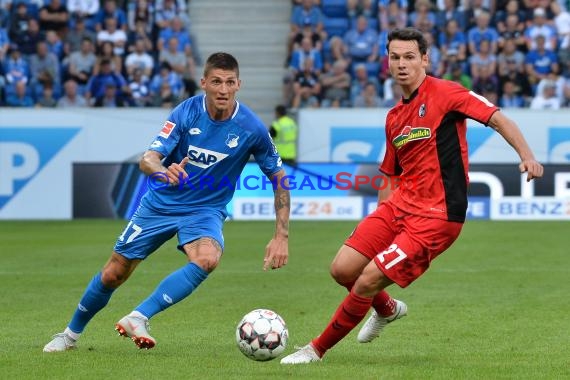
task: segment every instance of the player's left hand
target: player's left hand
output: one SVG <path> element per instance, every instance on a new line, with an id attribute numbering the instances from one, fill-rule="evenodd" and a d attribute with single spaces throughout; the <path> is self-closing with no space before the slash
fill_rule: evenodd
<path id="1" fill-rule="evenodd" d="M 540 163 L 533 159 L 527 159 L 522 161 L 519 165 L 519 170 L 520 168 L 521 173 L 527 173 L 527 183 L 533 179 L 542 177 L 544 169 Z"/>
<path id="2" fill-rule="evenodd" d="M 287 264 L 288 258 L 288 238 L 284 237 L 273 237 L 267 245 L 265 251 L 263 270 L 265 271 L 269 268 L 273 269 L 277 269 L 282 267 Z"/>

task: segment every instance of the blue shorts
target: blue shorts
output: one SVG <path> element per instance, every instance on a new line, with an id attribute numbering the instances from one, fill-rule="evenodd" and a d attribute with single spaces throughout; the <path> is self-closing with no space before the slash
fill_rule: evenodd
<path id="1" fill-rule="evenodd" d="M 188 214 L 182 215 L 163 214 L 140 205 L 115 244 L 114 251 L 129 259 L 145 259 L 162 245 L 176 234 L 178 235 L 178 249 L 183 251 L 182 246 L 203 237 L 209 237 L 215 239 L 224 249 L 224 240 L 222 232 L 224 217 L 221 212 L 213 209 L 207 210 L 202 209 Z"/>

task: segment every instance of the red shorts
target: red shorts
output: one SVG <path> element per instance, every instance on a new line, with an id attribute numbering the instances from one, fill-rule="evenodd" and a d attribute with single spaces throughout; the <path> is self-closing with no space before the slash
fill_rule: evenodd
<path id="1" fill-rule="evenodd" d="M 430 262 L 449 247 L 459 235 L 463 224 L 461 223 L 413 215 L 400 210 L 388 202 L 383 202 L 376 210 L 361 221 L 345 243 L 374 262 L 387 277 L 403 288 L 407 286 L 420 276 L 428 269 Z"/>

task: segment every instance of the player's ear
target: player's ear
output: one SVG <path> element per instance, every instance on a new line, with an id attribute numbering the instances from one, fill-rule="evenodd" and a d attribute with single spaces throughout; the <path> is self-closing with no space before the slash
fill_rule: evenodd
<path id="1" fill-rule="evenodd" d="M 428 66 L 429 64 L 429 56 L 426 52 L 426 54 L 422 55 L 422 65 L 424 68 Z"/>
<path id="2" fill-rule="evenodd" d="M 202 90 L 206 90 L 206 80 L 205 78 L 201 78 L 200 81 L 200 86 Z"/>

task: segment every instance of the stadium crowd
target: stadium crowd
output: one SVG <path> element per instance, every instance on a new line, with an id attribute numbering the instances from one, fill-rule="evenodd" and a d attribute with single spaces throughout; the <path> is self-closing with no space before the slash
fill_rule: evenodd
<path id="1" fill-rule="evenodd" d="M 294 109 L 301 107 L 392 107 L 401 94 L 390 77 L 386 52 L 387 35 L 392 29 L 408 26 L 421 30 L 430 43 L 428 74 L 456 81 L 502 107 L 528 107 L 532 109 L 557 109 L 570 106 L 570 0 L 416 0 L 412 2 L 405 0 L 293 0 L 291 19 L 291 30 L 288 40 L 288 58 L 283 90 L 286 104 Z"/>
<path id="2" fill-rule="evenodd" d="M 149 106 L 170 108 L 186 97 L 194 94 L 197 88 L 195 69 L 197 56 L 193 50 L 186 0 L 0 0 L 0 106 L 17 107 L 144 107 Z"/>
<path id="3" fill-rule="evenodd" d="M 570 0 L 367 0 L 293 0 L 283 96 L 287 108 L 314 107 L 392 107 L 401 93 L 389 75 L 386 52 L 387 34 L 396 27 L 412 26 L 422 30 L 431 44 L 429 74 L 456 81 L 502 107 L 529 107 L 533 109 L 556 109 L 570 105 Z M 171 107 L 197 91 L 196 56 L 190 32 L 187 0 L 0 0 L 0 106 L 19 107 L 149 107 Z"/>

